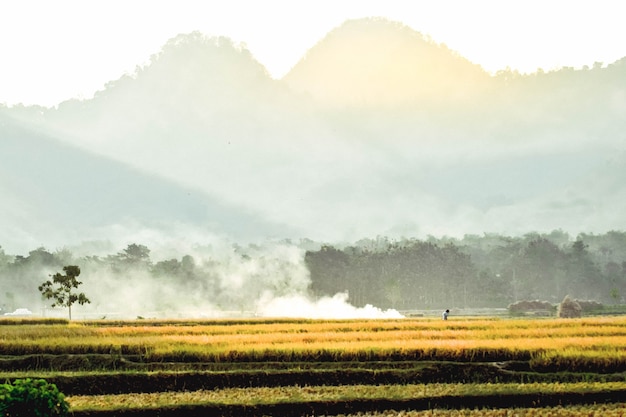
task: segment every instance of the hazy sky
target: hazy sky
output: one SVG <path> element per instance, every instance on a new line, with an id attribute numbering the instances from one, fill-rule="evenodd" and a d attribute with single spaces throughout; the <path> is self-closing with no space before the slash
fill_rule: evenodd
<path id="1" fill-rule="evenodd" d="M 611 63 L 626 56 L 626 27 L 623 23 L 622 2 L 613 0 L 405 0 L 220 0 L 0 0 L 0 103 L 11 105 L 15 103 L 53 105 L 72 97 L 89 98 L 107 82 L 113 80 L 143 64 L 171 38 L 178 34 L 198 30 L 208 35 L 224 35 L 244 44 L 275 78 L 280 78 L 302 57 L 304 53 L 330 31 L 348 19 L 378 16 L 401 22 L 447 46 L 491 72 L 508 67 L 531 73 L 539 67 L 548 70 L 564 66 L 579 67 L 597 62 Z"/>

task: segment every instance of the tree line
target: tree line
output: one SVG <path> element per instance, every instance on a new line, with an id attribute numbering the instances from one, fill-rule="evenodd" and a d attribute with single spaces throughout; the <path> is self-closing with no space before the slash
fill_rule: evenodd
<path id="1" fill-rule="evenodd" d="M 13 311 L 18 308 L 29 307 L 37 314 L 47 314 L 48 307 L 59 306 L 71 310 L 71 304 L 89 303 L 80 311 L 101 312 L 121 312 L 127 316 L 149 312 L 175 316 L 183 310 L 224 311 L 254 311 L 256 302 L 267 292 L 277 296 L 306 291 L 308 277 L 302 261 L 303 251 L 288 242 L 271 242 L 264 246 L 252 244 L 246 247 L 235 244 L 223 244 L 218 247 L 195 247 L 194 253 L 156 260 L 149 247 L 134 242 L 115 254 L 74 256 L 67 248 L 51 251 L 43 247 L 36 248 L 25 255 L 9 255 L 0 246 L 0 280 L 3 284 L 0 290 L 0 314 Z M 74 280 L 79 274 L 81 281 Z"/>
<path id="2" fill-rule="evenodd" d="M 148 246 L 133 243 L 117 253 L 103 256 L 75 256 L 67 249 L 50 251 L 42 247 L 30 251 L 27 256 L 9 255 L 0 246 L 0 314 L 22 307 L 49 305 L 49 299 L 59 299 L 59 295 L 46 290 L 51 284 L 42 285 L 50 278 L 75 278 L 80 270 L 83 295 L 91 301 L 90 309 L 103 311 L 119 308 L 121 294 L 136 290 L 140 308 L 165 312 L 175 311 L 181 300 L 190 305 L 210 305 L 223 310 L 254 311 L 256 302 L 268 292 L 275 296 L 306 292 L 315 297 L 347 293 L 349 302 L 356 306 L 373 305 L 380 308 L 394 308 L 399 310 L 457 308 L 505 307 L 511 303 L 523 300 L 544 300 L 556 304 L 566 296 L 609 304 L 623 303 L 626 292 L 626 232 L 612 231 L 602 234 L 581 234 L 573 238 L 561 230 L 545 234 L 535 233 L 514 237 L 496 234 L 470 235 L 460 238 L 395 239 L 380 237 L 344 244 L 328 244 L 304 239 L 297 242 L 287 241 L 265 248 L 254 245 L 229 247 L 228 256 L 215 254 L 209 247 L 202 254 L 196 253 L 154 261 Z M 74 292 L 67 292 L 66 301 L 82 295 Z M 57 305 L 72 307 L 62 300 Z"/>
<path id="3" fill-rule="evenodd" d="M 465 308 L 478 307 L 504 307 L 519 300 L 543 300 L 558 304 L 567 294 L 574 298 L 612 304 L 623 303 L 626 292 L 626 233 L 614 230 L 602 235 L 582 234 L 573 239 L 561 230 L 546 234 L 532 233 L 519 237 L 497 235 L 467 236 L 461 239 L 441 238 L 391 240 L 384 237 L 362 240 L 353 245 L 338 247 L 323 245 L 319 250 L 307 251 L 305 261 L 311 275 L 311 290 L 318 295 L 331 294 L 341 291 L 348 292 L 350 302 L 356 305 L 372 304 L 384 308 L 394 308 L 402 310 L 453 307 Z"/>

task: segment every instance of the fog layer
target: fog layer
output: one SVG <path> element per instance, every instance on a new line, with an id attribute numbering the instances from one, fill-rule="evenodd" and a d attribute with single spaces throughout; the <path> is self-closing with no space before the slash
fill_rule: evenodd
<path id="1" fill-rule="evenodd" d="M 523 75 L 507 71 L 491 77 L 479 67 L 407 27 L 383 20 L 367 19 L 345 23 L 322 40 L 281 81 L 274 81 L 246 49 L 224 38 L 208 38 L 196 32 L 174 38 L 142 68 L 109 84 L 91 100 L 65 102 L 55 109 L 13 107 L 4 110 L 3 137 L 3 192 L 9 202 L 5 223 L 13 228 L 43 230 L 33 239 L 44 244 L 57 226 L 81 227 L 71 240 L 111 227 L 160 229 L 176 223 L 201 227 L 219 233 L 256 238 L 265 236 L 337 240 L 379 235 L 418 236 L 490 232 L 513 233 L 560 228 L 572 233 L 605 231 L 622 225 L 622 218 L 613 208 L 624 204 L 624 175 L 626 74 L 623 60 L 606 66 Z M 11 166 L 47 147 L 51 149 L 25 165 Z M 35 212 L 19 222 L 23 206 Z M 47 207 L 41 210 L 39 193 L 47 194 Z M 30 222 L 52 223 L 29 229 Z M 67 208 L 53 200 L 73 201 Z M 56 176 L 53 184 L 47 184 L 49 174 Z M 16 195 L 16 181 L 23 184 Z"/>
<path id="2" fill-rule="evenodd" d="M 320 40 L 282 80 L 273 80 L 246 48 L 225 38 L 210 38 L 198 33 L 182 34 L 170 40 L 144 67 L 109 83 L 91 99 L 66 101 L 56 108 L 30 107 L 0 107 L 0 207 L 1 245 L 10 253 L 21 253 L 39 246 L 58 248 L 87 241 L 152 242 L 151 237 L 197 243 L 210 236 L 243 242 L 288 238 L 335 242 L 382 235 L 392 237 L 460 236 L 475 233 L 523 234 L 530 231 L 602 232 L 623 227 L 626 198 L 626 60 L 524 75 L 506 70 L 491 77 L 478 66 L 409 27 L 379 19 L 364 19 L 345 23 Z M 259 314 L 279 308 L 279 300 L 295 300 L 302 292 L 276 293 L 272 279 L 288 276 L 290 288 L 305 289 L 306 272 L 285 253 L 287 270 L 276 276 L 270 266 L 237 261 L 215 279 L 229 292 L 258 301 L 254 308 Z M 217 301 L 208 295 L 192 303 L 210 312 Z M 141 276 L 135 282 L 142 291 L 176 292 L 166 286 L 141 288 Z M 128 299 L 129 308 L 144 300 Z M 342 301 L 340 295 L 324 302 Z"/>

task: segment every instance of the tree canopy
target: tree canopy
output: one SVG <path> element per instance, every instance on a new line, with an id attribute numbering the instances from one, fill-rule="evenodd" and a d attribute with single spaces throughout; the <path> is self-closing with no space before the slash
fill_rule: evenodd
<path id="1" fill-rule="evenodd" d="M 38 287 L 39 290 L 45 298 L 53 300 L 52 307 L 58 306 L 67 307 L 70 321 L 72 318 L 72 312 L 71 308 L 73 304 L 77 303 L 81 305 L 91 302 L 84 293 L 76 293 L 75 290 L 83 283 L 76 279 L 81 274 L 80 267 L 73 265 L 63 266 L 65 274 L 55 273 L 52 277 L 52 281 L 48 280 Z"/>

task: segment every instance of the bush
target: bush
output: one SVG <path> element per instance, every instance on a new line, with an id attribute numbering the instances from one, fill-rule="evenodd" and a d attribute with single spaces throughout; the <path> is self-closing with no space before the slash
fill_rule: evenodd
<path id="1" fill-rule="evenodd" d="M 69 415 L 69 405 L 65 400 L 65 396 L 57 389 L 56 385 L 47 383 L 44 379 L 35 380 L 29 379 L 19 379 L 10 384 L 0 384 L 0 416 L 21 417 L 65 417 Z"/>

